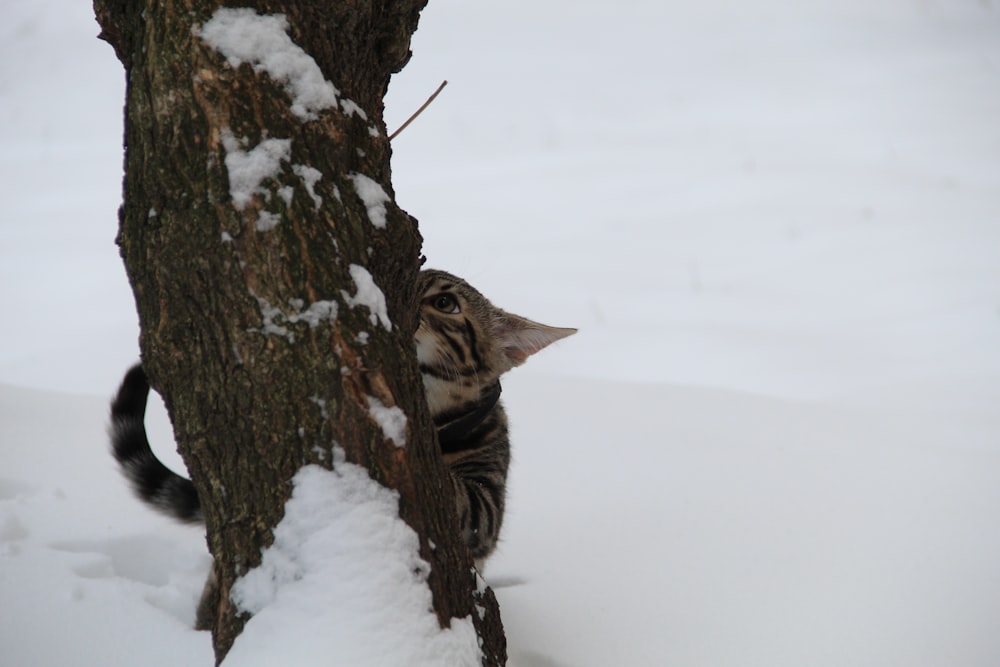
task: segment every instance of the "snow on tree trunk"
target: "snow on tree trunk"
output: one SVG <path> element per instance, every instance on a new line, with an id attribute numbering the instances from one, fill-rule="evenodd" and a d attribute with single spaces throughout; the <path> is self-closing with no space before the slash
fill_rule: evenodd
<path id="1" fill-rule="evenodd" d="M 303 469 L 358 467 L 398 496 L 398 515 L 413 531 L 411 581 L 429 588 L 438 627 L 454 641 L 469 626 L 473 653 L 488 665 L 505 663 L 505 643 L 495 599 L 489 589 L 479 591 L 457 528 L 451 495 L 424 400 L 412 339 L 417 323 L 415 284 L 421 244 L 415 221 L 393 201 L 382 99 L 390 78 L 409 58 L 409 40 L 425 0 L 258 3 L 256 9 L 228 9 L 200 0 L 185 3 L 94 1 L 102 33 L 125 66 L 127 81 L 124 196 L 118 240 L 139 311 L 143 365 L 168 409 L 180 451 L 202 499 L 218 588 L 210 608 L 217 661 L 222 661 L 252 614 L 263 615 L 271 602 L 296 603 L 280 591 L 248 597 L 248 582 L 263 559 L 279 558 L 289 538 L 274 552 L 274 533 Z M 309 618 L 338 606 L 336 585 L 323 596 L 321 585 Z M 355 546 L 351 531 L 332 532 L 341 538 L 339 559 L 351 558 Z M 424 624 L 412 602 L 394 622 Z M 362 494 L 332 495 L 340 502 L 361 502 Z M 399 549 L 399 542 L 386 538 L 385 549 Z M 276 578 L 279 590 L 291 569 Z M 358 546 L 357 560 L 371 556 Z M 411 656 L 429 649 L 413 645 Z"/>

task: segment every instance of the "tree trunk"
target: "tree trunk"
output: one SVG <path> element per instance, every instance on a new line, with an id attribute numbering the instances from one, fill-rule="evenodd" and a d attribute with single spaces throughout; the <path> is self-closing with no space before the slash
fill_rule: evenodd
<path id="1" fill-rule="evenodd" d="M 485 665 L 505 663 L 505 643 L 493 592 L 477 593 L 424 398 L 413 345 L 418 313 L 414 285 L 420 262 L 417 222 L 393 203 L 382 99 L 390 78 L 409 58 L 409 40 L 426 0 L 342 0 L 338 2 L 260 2 L 255 10 L 217 12 L 209 1 L 94 0 L 102 38 L 110 42 L 126 69 L 125 175 L 118 241 L 138 306 L 143 363 L 152 385 L 164 398 L 179 448 L 202 501 L 219 590 L 213 632 L 217 660 L 221 661 L 248 618 L 233 606 L 228 594 L 237 576 L 258 565 L 291 491 L 289 480 L 304 464 L 332 465 L 331 447 L 340 445 L 350 462 L 366 467 L 373 479 L 400 492 L 400 516 L 420 535 L 421 555 L 432 566 L 429 581 L 440 625 L 471 615 L 481 639 Z M 406 414 L 406 446 L 397 446 L 369 414 L 371 397 Z M 291 42 L 230 39 L 248 26 L 271 37 L 287 32 Z M 285 15 L 288 25 L 256 21 L 275 13 Z M 275 48 L 286 57 L 272 60 Z"/>

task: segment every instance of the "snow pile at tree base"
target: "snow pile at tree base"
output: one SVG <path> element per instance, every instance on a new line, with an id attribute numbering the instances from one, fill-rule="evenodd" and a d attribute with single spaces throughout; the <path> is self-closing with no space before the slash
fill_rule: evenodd
<path id="1" fill-rule="evenodd" d="M 223 663 L 227 667 L 247 667 L 313 663 L 317 656 L 331 656 L 332 664 L 400 666 L 439 665 L 474 666 L 482 663 L 472 619 L 453 619 L 450 629 L 441 629 L 433 609 L 432 595 L 426 582 L 430 567 L 420 556 L 417 534 L 398 515 L 398 494 L 372 480 L 365 469 L 345 461 L 342 449 L 334 448 L 335 470 L 313 465 L 302 468 L 293 479 L 294 491 L 285 508 L 285 516 L 275 530 L 275 542 L 264 551 L 261 565 L 245 575 L 233 586 L 232 597 L 241 609 L 254 614 Z"/>

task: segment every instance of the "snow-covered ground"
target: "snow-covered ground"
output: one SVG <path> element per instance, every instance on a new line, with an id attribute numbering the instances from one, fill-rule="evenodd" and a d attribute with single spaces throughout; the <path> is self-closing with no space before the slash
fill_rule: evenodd
<path id="1" fill-rule="evenodd" d="M 512 373 L 503 393 L 513 424 L 515 454 L 504 543 L 486 572 L 497 591 L 515 667 L 563 667 L 621 665 L 994 667 L 1000 663 L 1000 159 L 1000 6 L 990 0 L 756 0 L 740 3 L 657 0 L 476 3 L 430 0 L 413 43 L 414 59 L 392 84 L 387 104 L 390 129 L 400 124 L 444 78 L 450 86 L 394 143 L 394 183 L 399 203 L 420 220 L 430 264 L 463 275 L 505 309 L 581 332 Z M 123 73 L 109 46 L 98 41 L 88 2 L 8 0 L 0 8 L 0 313 L 0 665 L 18 666 L 211 664 L 210 637 L 189 629 L 207 561 L 201 534 L 151 514 L 129 496 L 105 447 L 106 399 L 137 355 L 135 309 L 113 241 L 120 193 Z M 162 457 L 179 466 L 163 414 L 152 415 L 151 431 Z"/>

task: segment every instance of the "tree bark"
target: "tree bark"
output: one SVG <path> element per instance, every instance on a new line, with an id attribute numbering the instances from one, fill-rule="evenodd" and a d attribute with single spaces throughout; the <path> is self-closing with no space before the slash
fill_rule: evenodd
<path id="1" fill-rule="evenodd" d="M 217 8 L 208 1 L 94 0 L 102 37 L 113 46 L 127 74 L 124 195 L 118 241 L 137 303 L 143 364 L 151 383 L 164 399 L 181 453 L 204 506 L 208 541 L 220 590 L 212 635 L 220 662 L 248 619 L 231 604 L 228 594 L 237 576 L 258 565 L 291 490 L 289 481 L 304 464 L 332 465 L 331 447 L 342 446 L 349 461 L 366 467 L 375 480 L 400 492 L 400 516 L 419 534 L 422 557 L 432 565 L 429 581 L 440 625 L 471 615 L 480 636 L 485 665 L 504 664 L 506 657 L 503 632 L 492 591 L 477 592 L 467 551 L 460 540 L 451 492 L 426 407 L 413 344 L 418 314 L 414 289 L 421 242 L 415 221 L 393 202 L 382 99 L 391 76 L 409 60 L 409 42 L 425 0 L 272 1 L 256 3 L 257 14 L 284 14 L 290 36 L 340 92 L 334 104 L 294 107 L 299 90 L 277 71 L 251 59 L 236 65 L 208 43 L 201 31 Z M 369 396 L 407 415 L 406 447 L 397 447 L 369 415 Z M 264 158 L 270 146 L 271 169 L 259 182 L 245 181 L 239 159 Z M 363 296 L 366 272 L 384 294 L 388 325 L 378 317 L 377 304 Z M 383 202 L 367 178 L 385 190 Z"/>

